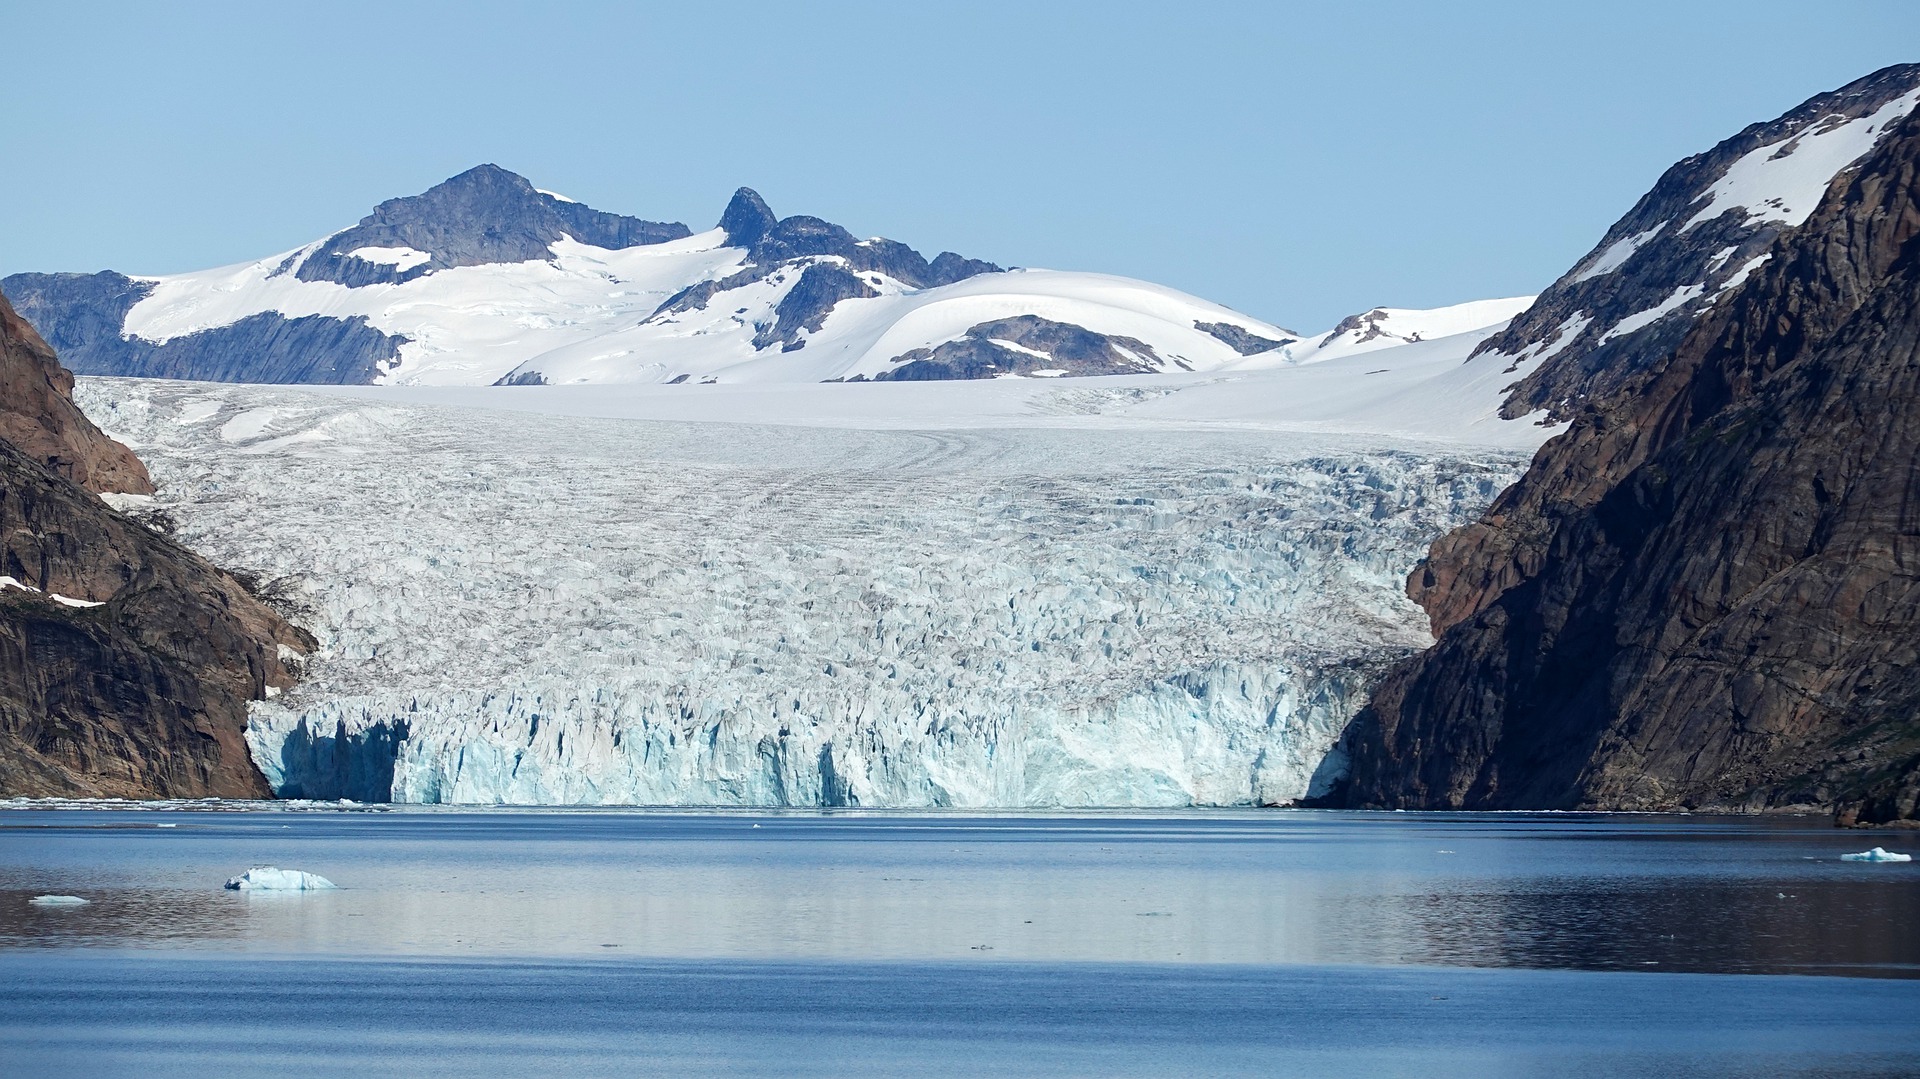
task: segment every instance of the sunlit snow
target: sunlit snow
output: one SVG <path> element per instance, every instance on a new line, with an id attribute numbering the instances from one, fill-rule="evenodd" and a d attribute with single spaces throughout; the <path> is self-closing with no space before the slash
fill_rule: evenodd
<path id="1" fill-rule="evenodd" d="M 860 275 L 880 295 L 841 301 L 800 351 L 754 350 L 753 339 L 800 277 L 803 265 L 788 266 L 759 281 L 717 294 L 705 308 L 653 315 L 666 299 L 695 283 L 727 277 L 741 269 L 747 256 L 718 229 L 670 242 L 612 251 L 565 239 L 552 245 L 553 259 L 448 268 L 399 284 L 348 287 L 327 281 L 304 281 L 282 269 L 294 251 L 243 264 L 179 275 L 142 278 L 153 290 L 127 313 L 125 333 L 155 342 L 231 324 L 261 312 L 367 319 L 372 328 L 408 339 L 380 380 L 392 384 L 487 385 L 513 373 L 534 372 L 550 383 L 665 382 L 684 377 L 725 382 L 805 382 L 880 374 L 901 354 L 959 338 L 979 323 L 1028 314 L 1146 342 L 1171 370 L 1213 370 L 1241 360 L 1235 349 L 1196 327 L 1196 323 L 1224 323 L 1269 340 L 1291 336 L 1277 327 L 1163 286 L 1102 274 L 1031 270 L 986 274 L 945 286 L 916 291 L 875 272 Z M 404 248 L 361 248 L 353 254 L 407 269 L 427 257 Z"/>
<path id="2" fill-rule="evenodd" d="M 378 264 L 390 265 L 403 272 L 432 260 L 432 255 L 409 247 L 362 247 L 348 253 L 351 257 Z"/>
<path id="3" fill-rule="evenodd" d="M 1920 90 L 1892 100 L 1869 116 L 1847 119 L 1837 116 L 1811 126 L 1802 134 L 1754 149 L 1733 163 L 1705 194 L 1708 204 L 1680 227 L 1682 231 L 1738 208 L 1749 217 L 1798 225 L 1809 217 L 1836 175 L 1870 151 L 1883 134 L 1920 103 Z"/>

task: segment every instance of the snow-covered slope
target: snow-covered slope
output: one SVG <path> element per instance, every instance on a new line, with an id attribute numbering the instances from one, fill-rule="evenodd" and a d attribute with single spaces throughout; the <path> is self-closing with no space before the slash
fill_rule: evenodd
<path id="1" fill-rule="evenodd" d="M 171 276 L 22 274 L 0 283 L 77 371 L 231 381 L 467 385 L 548 383 L 801 381 L 1046 376 L 1212 370 L 1294 341 L 1297 335 L 1174 290 L 1138 281 L 1089 273 L 1013 271 L 946 252 L 929 261 L 907 246 L 879 238 L 859 240 L 836 225 L 809 217 L 776 218 L 755 192 L 739 191 L 714 229 L 691 236 L 684 226 L 609 215 L 544 192 L 505 170 L 482 165 L 417 196 L 385 202 L 362 223 L 297 249 L 242 264 Z"/>
<path id="2" fill-rule="evenodd" d="M 1314 363 L 1417 342 L 1429 341 L 1475 332 L 1491 332 L 1504 328 L 1510 320 L 1533 304 L 1535 296 L 1474 301 L 1435 309 L 1376 308 L 1345 318 L 1330 331 L 1248 357 L 1232 366 L 1243 370 L 1291 364 Z"/>
<path id="3" fill-rule="evenodd" d="M 1426 643 L 1426 629 L 1400 582 L 1433 536 L 1477 512 L 1515 475 L 1546 429 L 1492 418 L 1501 387 L 1472 381 L 1460 362 L 1483 332 L 1303 367 L 1062 382 L 1015 378 L 956 384 L 278 388 L 120 379 L 82 379 L 85 407 L 150 461 L 182 539 L 230 564 L 255 569 L 305 601 L 324 647 L 297 691 L 257 707 L 250 744 L 283 794 L 455 802 L 1022 806 L 1287 802 L 1325 785 L 1342 767 L 1328 752 L 1381 665 Z"/>
<path id="4" fill-rule="evenodd" d="M 1677 162 L 1598 244 L 1474 357 L 1474 365 L 1497 365 L 1523 378 L 1508 410 L 1515 413 L 1548 409 L 1563 417 L 1574 414 L 1583 399 L 1600 396 L 1666 356 L 1701 316 L 1766 262 L 1782 233 L 1804 222 L 1827 189 L 1920 106 L 1920 63 L 1891 67 L 1811 99 L 1773 121 L 1754 124 L 1708 151 Z"/>

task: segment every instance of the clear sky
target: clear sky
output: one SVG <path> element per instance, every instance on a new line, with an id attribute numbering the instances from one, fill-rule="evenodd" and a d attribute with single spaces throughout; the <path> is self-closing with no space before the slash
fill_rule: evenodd
<path id="1" fill-rule="evenodd" d="M 1672 161 L 1882 65 L 1920 59 L 1920 2 L 1886 0 L 1449 3 L 1068 2 L 562 3 L 32 3 L 9 0 L 0 77 L 0 271 L 115 269 L 158 274 L 236 262 L 286 250 L 356 221 L 381 199 L 417 192 L 476 163 L 492 161 L 597 208 L 709 228 L 735 186 L 755 186 L 778 213 L 820 215 L 854 230 L 1009 264 L 1112 272 L 1159 281 L 1305 332 L 1372 305 L 1421 307 L 1537 291 L 1591 247 Z"/>

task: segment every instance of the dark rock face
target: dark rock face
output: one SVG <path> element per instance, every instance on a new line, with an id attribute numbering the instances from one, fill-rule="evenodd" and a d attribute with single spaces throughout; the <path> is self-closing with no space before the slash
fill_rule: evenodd
<path id="1" fill-rule="evenodd" d="M 375 330 L 362 315 L 344 319 L 316 315 L 290 319 L 275 313 L 256 314 L 229 325 L 154 343 L 122 334 L 126 313 L 150 292 L 150 286 L 110 271 L 93 274 L 19 274 L 0 281 L 0 288 L 19 296 L 22 314 L 41 330 L 77 374 L 285 384 L 366 384 L 393 362 L 406 338 Z"/>
<path id="2" fill-rule="evenodd" d="M 1866 117 L 1920 86 L 1920 63 L 1887 68 L 1832 92 L 1818 95 L 1772 122 L 1754 124 L 1710 150 L 1677 162 L 1575 267 L 1541 294 L 1531 308 L 1476 350 L 1476 362 L 1549 358 L 1523 379 L 1503 411 L 1513 419 L 1545 408 L 1555 420 L 1571 419 L 1584 400 L 1607 395 L 1666 356 L 1755 258 L 1764 255 L 1786 227 L 1782 222 L 1731 208 L 1688 228 L 1689 222 L 1712 205 L 1711 189 L 1737 160 L 1760 148 L 1781 143 L 1773 156 L 1791 156 L 1805 138 L 1845 120 Z M 1672 302 L 1667 315 L 1623 334 L 1617 329 L 1623 321 Z"/>
<path id="3" fill-rule="evenodd" d="M 912 288 L 927 288 L 957 282 L 979 274 L 1003 272 L 998 265 L 943 251 L 931 264 L 909 246 L 887 239 L 856 240 L 848 230 L 818 218 L 800 215 L 777 220 L 763 199 L 749 187 L 735 193 L 719 223 L 733 245 L 748 248 L 747 266 L 723 279 L 698 282 L 670 296 L 648 317 L 649 322 L 705 308 L 723 294 L 783 274 L 799 274 L 797 282 L 777 306 L 773 323 L 758 326 L 752 345 L 757 350 L 795 351 L 806 346 L 800 330 L 818 330 L 841 299 L 876 297 L 881 280 L 857 275 L 883 274 Z M 518 372 L 499 384 L 522 384 Z"/>
<path id="4" fill-rule="evenodd" d="M 818 218 L 794 215 L 771 224 L 749 246 L 749 260 L 766 274 L 781 264 L 811 257 L 830 257 L 844 260 L 847 267 L 856 272 L 879 272 L 916 289 L 949 284 L 983 273 L 1001 272 L 1001 266 L 944 252 L 931 265 L 911 247 L 889 239 L 857 240 L 846 229 Z M 756 193 L 744 187 L 727 210 L 731 215 L 744 196 L 750 196 L 754 206 L 772 216 Z"/>
<path id="5" fill-rule="evenodd" d="M 816 263 L 807 266 L 796 283 L 776 307 L 774 324 L 761 329 L 752 342 L 758 351 L 780 344 L 782 351 L 794 351 L 804 346 L 801 331 L 818 331 L 836 305 L 843 299 L 874 297 L 877 292 L 842 266 L 832 263 Z"/>
<path id="6" fill-rule="evenodd" d="M 126 447 L 108 438 L 72 403 L 73 376 L 59 364 L 51 348 L 0 294 L 0 439 L 57 476 L 97 493 L 151 494 L 153 489 L 146 469 Z"/>
<path id="7" fill-rule="evenodd" d="M 1069 376 L 1148 373 L 1162 369 L 1159 356 L 1147 343 L 1128 337 L 1099 334 L 1076 325 L 1025 315 L 975 325 L 961 338 L 930 349 L 915 349 L 891 361 L 899 366 L 875 376 L 874 381 L 909 381 L 986 378 L 1055 370 Z"/>
<path id="8" fill-rule="evenodd" d="M 620 249 L 664 242 L 691 235 L 685 224 L 648 221 L 607 213 L 540 193 L 526 179 L 489 163 L 457 175 L 419 195 L 385 201 L 357 225 L 334 235 L 297 263 L 292 272 L 304 281 L 331 281 L 351 287 L 400 282 L 452 267 L 548 259 L 551 245 L 563 236 L 601 248 Z M 352 252 L 364 248 L 409 248 L 431 256 L 429 260 L 406 268 L 353 257 Z"/>
<path id="9" fill-rule="evenodd" d="M 1898 123 L 1856 169 L 1838 178 L 1808 222 L 1773 239 L 1768 262 L 1712 308 L 1672 350 L 1634 372 L 1602 380 L 1567 432 L 1544 446 L 1528 473 L 1476 525 L 1443 538 L 1409 588 L 1434 617 L 1437 645 L 1389 675 L 1349 733 L 1351 805 L 1433 808 L 1839 808 L 1847 821 L 1915 818 L 1920 800 L 1920 114 Z"/>
<path id="10" fill-rule="evenodd" d="M 48 469 L 40 452 L 19 449 L 13 432 L 54 426 L 50 433 L 23 435 L 94 444 L 95 459 L 107 462 L 82 477 L 100 490 L 129 485 L 107 481 L 140 468 L 128 452 L 81 419 L 65 394 L 72 380 L 0 300 L 0 385 L 17 386 L 50 379 L 64 407 L 49 408 L 34 394 L 0 396 L 0 574 L 25 587 L 0 586 L 0 796 L 263 797 L 269 793 L 243 742 L 248 701 L 293 684 L 295 666 L 281 656 L 311 651 L 315 644 L 228 576 L 164 536 L 112 510 L 75 481 L 82 469 Z M 90 605 L 62 603 L 55 595 Z"/>
<path id="11" fill-rule="evenodd" d="M 1296 342 L 1299 338 L 1270 339 L 1253 334 L 1241 327 L 1227 323 L 1206 323 L 1195 321 L 1195 328 L 1223 342 L 1243 356 L 1249 356 L 1272 350 Z"/>
<path id="12" fill-rule="evenodd" d="M 775 226 L 777 219 L 762 197 L 750 188 L 742 187 L 737 190 L 722 215 L 718 225 L 727 235 L 731 246 L 752 248 Z"/>
<path id="13" fill-rule="evenodd" d="M 945 251 L 938 254 L 929 265 L 925 275 L 925 287 L 935 287 L 954 283 L 983 274 L 1005 272 L 1002 267 L 987 261 L 967 258 L 950 251 Z"/>

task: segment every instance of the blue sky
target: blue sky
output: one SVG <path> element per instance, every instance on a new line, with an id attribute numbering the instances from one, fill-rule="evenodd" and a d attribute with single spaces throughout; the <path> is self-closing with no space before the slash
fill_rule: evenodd
<path id="1" fill-rule="evenodd" d="M 1102 271 L 1150 278 L 1308 332 L 1372 304 L 1421 307 L 1538 290 L 1570 265 L 1676 159 L 1882 65 L 1920 59 L 1920 4 L 1905 2 L 1314 3 L 684 3 L 665 4 L 329 3 L 319 4 L 9 4 L 0 153 L 0 270 L 178 271 L 240 261 L 293 247 L 355 221 L 383 198 L 414 193 L 472 164 L 490 160 L 602 209 L 710 227 L 735 186 L 756 186 L 778 213 L 825 216 L 854 230 L 1009 264 Z"/>

